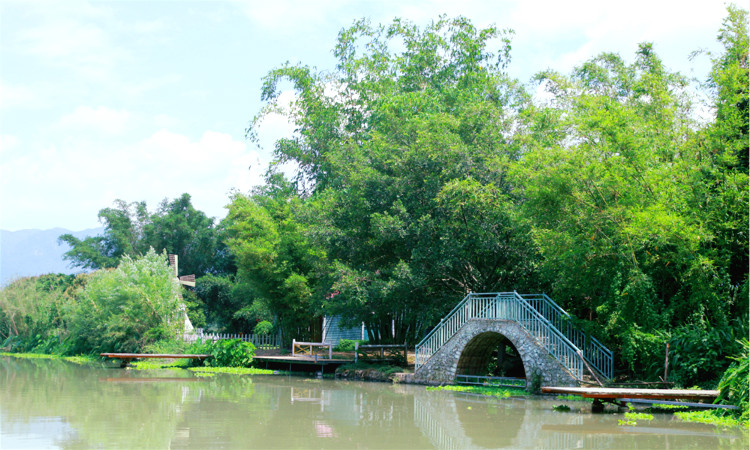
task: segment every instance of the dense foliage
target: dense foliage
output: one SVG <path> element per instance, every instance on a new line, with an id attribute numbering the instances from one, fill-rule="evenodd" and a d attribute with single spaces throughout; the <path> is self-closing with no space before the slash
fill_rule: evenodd
<path id="1" fill-rule="evenodd" d="M 67 314 L 75 304 L 75 293 L 85 282 L 86 276 L 77 277 L 66 275 L 44 275 L 39 277 L 18 279 L 0 291 L 0 342 L 5 341 L 7 346 L 16 351 L 37 351 L 45 353 L 60 353 L 64 348 L 62 342 L 67 336 Z"/>
<path id="2" fill-rule="evenodd" d="M 683 386 L 714 384 L 741 348 L 736 340 L 748 334 L 748 115 L 747 12 L 731 5 L 718 37 L 724 51 L 711 55 L 712 70 L 704 85 L 711 103 L 701 105 L 688 78 L 665 67 L 651 43 L 640 44 L 632 62 L 608 52 L 583 63 L 568 75 L 547 71 L 535 77 L 545 94 L 534 96 L 503 72 L 509 61 L 509 33 L 495 28 L 477 29 L 464 18 L 442 18 L 421 29 L 400 19 L 386 26 L 373 26 L 364 19 L 341 31 L 334 53 L 339 60 L 335 71 L 318 71 L 303 65 L 285 65 L 268 73 L 261 93 L 268 106 L 250 123 L 250 138 L 267 113 L 284 110 L 279 94 L 288 85 L 297 94 L 287 113 L 298 129 L 294 135 L 276 142 L 277 163 L 294 162 L 299 169 L 292 193 L 271 169 L 268 186 L 249 197 L 235 198 L 229 210 L 253 206 L 253 216 L 229 215 L 230 227 L 252 229 L 240 239 L 243 247 L 254 251 L 252 260 L 238 258 L 238 268 L 251 285 L 270 283 L 282 291 L 258 290 L 258 295 L 273 305 L 292 293 L 277 276 L 300 276 L 304 300 L 284 299 L 306 313 L 340 314 L 348 324 L 364 322 L 371 340 L 414 343 L 467 292 L 500 290 L 545 291 L 580 319 L 579 323 L 614 349 L 619 373 L 655 381 L 663 373 L 665 350 L 669 343 L 670 379 Z M 282 257 L 268 249 L 286 237 L 300 250 L 313 248 L 315 257 L 300 271 L 293 267 L 306 259 Z M 701 107 L 716 112 L 712 119 L 698 119 Z M 289 213 L 278 215 L 279 201 Z M 281 317 L 289 312 L 271 307 Z M 283 231 L 293 223 L 293 235 Z"/>

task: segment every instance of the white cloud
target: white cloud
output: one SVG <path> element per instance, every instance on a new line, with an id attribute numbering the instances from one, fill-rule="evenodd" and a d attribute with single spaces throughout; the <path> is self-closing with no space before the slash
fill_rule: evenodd
<path id="1" fill-rule="evenodd" d="M 116 66 L 123 61 L 131 59 L 129 52 L 123 48 L 112 43 L 110 33 L 97 24 L 81 22 L 73 19 L 62 19 L 48 22 L 20 31 L 17 37 L 21 50 L 38 57 L 41 62 L 49 66 L 58 67 L 64 67 L 90 79 L 105 81 L 111 77 Z"/>
<path id="2" fill-rule="evenodd" d="M 0 82 L 0 108 L 5 109 L 20 107 L 40 106 L 40 99 L 36 92 L 28 86 L 13 84 L 9 84 L 4 82 Z"/>
<path id="3" fill-rule="evenodd" d="M 339 23 L 340 16 L 331 12 L 340 10 L 346 6 L 346 2 L 342 0 L 308 1 L 285 0 L 269 1 L 236 2 L 254 25 L 275 34 L 282 34 L 306 32 L 316 28 L 323 24 L 329 24 L 332 20 Z"/>
<path id="4" fill-rule="evenodd" d="M 131 114 L 127 111 L 113 109 L 105 107 L 100 107 L 78 106 L 72 113 L 64 115 L 55 125 L 55 128 L 64 129 L 68 131 L 98 132 L 106 134 L 120 134 L 127 130 L 131 119 Z"/>
<path id="5" fill-rule="evenodd" d="M 20 140 L 15 136 L 7 134 L 0 134 L 0 154 L 7 154 L 11 151 L 18 147 Z"/>

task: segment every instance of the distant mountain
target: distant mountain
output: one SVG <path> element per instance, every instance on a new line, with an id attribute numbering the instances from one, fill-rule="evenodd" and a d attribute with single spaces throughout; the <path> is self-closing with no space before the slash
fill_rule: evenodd
<path id="1" fill-rule="evenodd" d="M 71 248 L 66 244 L 58 244 L 57 240 L 60 235 L 69 233 L 80 239 L 90 236 L 102 234 L 105 229 L 102 227 L 75 232 L 61 228 L 57 228 L 46 230 L 34 230 L 36 229 L 13 231 L 0 230 L 0 286 L 4 286 L 12 280 L 19 277 L 30 276 L 52 273 L 64 273 L 69 274 L 83 272 L 78 268 L 70 268 L 68 262 L 63 260 L 62 255 Z"/>

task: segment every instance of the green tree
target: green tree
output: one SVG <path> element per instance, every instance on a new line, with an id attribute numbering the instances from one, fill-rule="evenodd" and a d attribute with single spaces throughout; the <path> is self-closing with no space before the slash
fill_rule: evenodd
<path id="1" fill-rule="evenodd" d="M 227 262 L 222 257 L 222 245 L 219 241 L 217 230 L 214 226 L 213 219 L 208 217 L 202 212 L 197 210 L 192 206 L 190 195 L 186 193 L 173 201 L 163 200 L 156 212 L 152 214 L 149 223 L 143 227 L 143 242 L 159 252 L 164 250 L 168 253 L 178 255 L 180 273 L 193 274 L 199 277 L 207 273 L 214 273 L 224 271 Z"/>
<path id="2" fill-rule="evenodd" d="M 267 308 L 275 317 L 285 339 L 311 339 L 315 323 L 320 315 L 314 292 L 320 263 L 325 259 L 325 253 L 305 237 L 305 225 L 297 219 L 297 211 L 301 206 L 301 199 L 296 196 L 292 185 L 279 176 L 272 176 L 267 186 L 258 190 L 251 196 L 235 193 L 228 207 L 229 212 L 225 222 L 228 238 L 227 245 L 236 259 L 238 268 L 237 277 L 239 282 L 247 285 L 254 298 L 252 302 L 246 302 L 246 307 L 233 314 L 233 319 L 238 320 L 252 316 L 263 321 L 263 310 Z"/>
<path id="3" fill-rule="evenodd" d="M 641 44 L 633 64 L 626 64 L 618 55 L 604 54 L 578 67 L 570 77 L 548 71 L 539 75 L 553 99 L 537 105 L 524 113 L 524 157 L 513 167 L 517 195 L 523 197 L 523 214 L 532 225 L 534 240 L 542 256 L 540 272 L 569 311 L 600 323 L 620 358 L 621 367 L 640 377 L 655 378 L 665 343 L 672 342 L 675 379 L 686 385 L 705 383 L 727 368 L 726 356 L 735 352 L 734 336 L 742 335 L 734 317 L 747 312 L 747 298 L 740 294 L 747 279 L 748 218 L 747 171 L 739 158 L 742 129 L 746 130 L 747 110 L 742 111 L 744 90 L 737 85 L 737 64 L 747 52 L 747 28 L 743 14 L 730 7 L 730 15 L 720 36 L 727 52 L 714 60 L 712 79 L 734 88 L 716 89 L 716 120 L 706 125 L 694 122 L 686 78 L 666 70 L 650 44 Z M 721 95 L 734 95 L 728 103 Z"/>
<path id="4" fill-rule="evenodd" d="M 465 18 L 448 19 L 443 17 L 422 29 L 398 18 L 391 25 L 372 27 L 365 19 L 341 31 L 334 53 L 339 60 L 336 72 L 317 73 L 308 67 L 288 65 L 273 71 L 266 77 L 262 97 L 270 104 L 253 122 L 259 123 L 265 113 L 277 110 L 278 84 L 284 80 L 291 81 L 298 96 L 290 116 L 296 122 L 298 133 L 293 137 L 276 142 L 277 163 L 294 161 L 300 169 L 295 182 L 299 192 L 312 195 L 304 198 L 309 235 L 327 250 L 334 267 L 320 283 L 319 290 L 337 295 L 327 295 L 323 305 L 327 312 L 342 315 L 349 324 L 364 321 L 373 340 L 417 341 L 431 325 L 467 292 L 494 289 L 508 290 L 533 285 L 528 268 L 534 251 L 529 247 L 525 228 L 516 229 L 505 171 L 508 162 L 517 158 L 519 148 L 512 137 L 514 117 L 529 100 L 521 87 L 503 73 L 510 50 L 509 33 L 494 27 L 478 30 Z"/>
<path id="5" fill-rule="evenodd" d="M 75 267 L 86 269 L 95 269 L 116 267 L 119 263 L 121 258 L 126 255 L 131 256 L 142 254 L 147 248 L 143 249 L 143 229 L 150 219 L 145 202 L 136 202 L 130 203 L 117 199 L 114 207 L 101 209 L 98 215 L 99 219 L 104 225 L 105 230 L 102 236 L 87 237 L 83 241 L 70 234 L 61 235 L 58 239 L 60 243 L 67 243 L 72 248 L 62 256 Z"/>
<path id="6" fill-rule="evenodd" d="M 136 257 L 144 254 L 149 248 L 178 255 L 180 274 L 194 274 L 199 277 L 207 273 L 224 273 L 234 271 L 233 264 L 221 237 L 222 230 L 214 225 L 214 220 L 192 206 L 190 195 L 186 193 L 171 201 L 164 199 L 155 213 L 149 213 L 145 202 L 127 203 L 121 200 L 115 201 L 115 207 L 102 209 L 99 213 L 99 218 L 105 226 L 104 234 L 80 240 L 69 234 L 61 235 L 58 241 L 67 243 L 72 248 L 63 255 L 73 266 L 88 269 L 95 269 L 116 267 L 124 256 Z"/>

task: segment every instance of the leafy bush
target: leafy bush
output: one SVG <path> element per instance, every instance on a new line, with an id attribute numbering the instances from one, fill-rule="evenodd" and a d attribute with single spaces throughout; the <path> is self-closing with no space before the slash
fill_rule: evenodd
<path id="1" fill-rule="evenodd" d="M 357 340 L 341 339 L 337 345 L 333 347 L 332 351 L 341 352 L 349 352 L 355 350 L 355 343 L 361 344 L 365 341 Z"/>
<path id="2" fill-rule="evenodd" d="M 72 277 L 61 275 L 44 275 L 46 276 L 22 278 L 14 281 L 0 291 L 0 339 L 5 340 L 14 336 L 14 345 L 24 347 L 23 351 L 27 351 L 39 344 L 38 340 L 45 340 L 57 336 L 64 331 L 65 317 L 66 312 L 74 302 L 69 290 L 73 283 Z"/>
<path id="3" fill-rule="evenodd" d="M 272 333 L 273 329 L 273 324 L 270 322 L 265 320 L 260 322 L 255 326 L 253 333 L 257 335 L 268 335 Z"/>
<path id="4" fill-rule="evenodd" d="M 223 340 L 203 342 L 199 341 L 187 348 L 187 353 L 194 354 L 209 354 L 213 357 L 208 359 L 203 363 L 207 366 L 216 367 L 249 367 L 255 354 L 255 346 L 251 343 L 245 342 L 239 339 L 229 339 Z M 200 363 L 195 364 L 200 366 Z"/>
<path id="5" fill-rule="evenodd" d="M 666 334 L 660 332 L 652 333 L 643 332 L 637 325 L 633 324 L 620 334 L 619 339 L 621 347 L 620 350 L 620 358 L 631 374 L 640 379 L 656 381 L 659 375 L 663 373 L 665 349 L 666 343 L 669 338 Z"/>
<path id="6" fill-rule="evenodd" d="M 71 314 L 69 327 L 76 351 L 82 353 L 96 353 L 105 351 L 126 352 L 141 352 L 147 345 L 162 339 L 172 338 L 182 331 L 183 323 L 179 287 L 173 280 L 174 274 L 167 261 L 166 255 L 160 255 L 151 250 L 144 256 L 135 260 L 125 256 L 116 270 L 100 270 L 93 275 L 83 291 Z"/>
<path id="7" fill-rule="evenodd" d="M 748 400 L 750 396 L 749 382 L 750 372 L 750 343 L 746 337 L 739 341 L 742 348 L 742 352 L 740 356 L 731 358 L 735 361 L 727 370 L 724 374 L 719 384 L 720 394 L 717 401 L 721 403 L 728 403 L 737 406 L 740 410 L 740 418 L 747 423 L 749 415 L 749 409 Z"/>
<path id="8" fill-rule="evenodd" d="M 729 327 L 685 326 L 675 331 L 670 342 L 670 373 L 669 377 L 682 386 L 689 386 L 696 385 L 706 388 L 712 388 L 718 380 L 719 376 L 726 371 L 731 361 L 726 356 L 740 353 L 740 349 L 737 344 L 734 331 Z"/>

